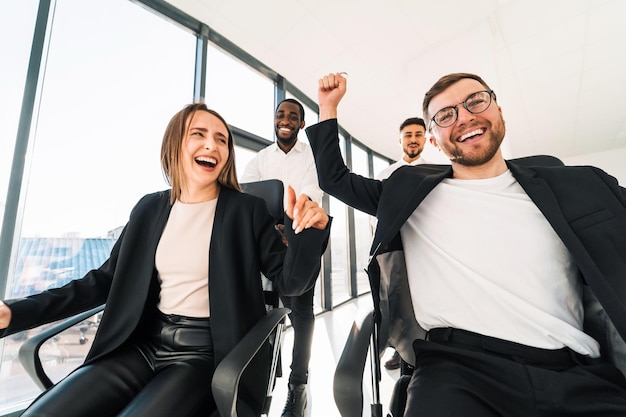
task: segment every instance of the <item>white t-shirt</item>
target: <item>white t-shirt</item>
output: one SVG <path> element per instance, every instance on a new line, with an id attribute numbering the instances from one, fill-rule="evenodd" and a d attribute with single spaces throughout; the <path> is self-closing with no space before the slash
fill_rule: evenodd
<path id="1" fill-rule="evenodd" d="M 417 321 L 426 330 L 436 327 L 454 327 L 539 348 L 556 349 L 566 346 L 584 355 L 599 357 L 599 344 L 582 331 L 583 315 L 581 279 L 569 253 L 546 219 L 508 170 L 498 177 L 478 180 L 444 179 L 420 204 L 401 229 L 401 238 L 405 252 L 410 291 Z"/>

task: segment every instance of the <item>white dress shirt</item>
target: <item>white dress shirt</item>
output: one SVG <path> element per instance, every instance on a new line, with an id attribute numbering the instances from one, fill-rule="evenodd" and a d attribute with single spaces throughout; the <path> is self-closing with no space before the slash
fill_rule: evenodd
<path id="1" fill-rule="evenodd" d="M 309 145 L 300 141 L 296 141 L 295 145 L 288 153 L 284 153 L 275 142 L 259 152 L 254 159 L 249 162 L 240 180 L 241 183 L 273 179 L 278 179 L 282 181 L 286 191 L 289 184 L 293 187 L 297 196 L 304 193 L 312 200 L 321 205 L 322 191 L 319 186 L 313 154 Z"/>

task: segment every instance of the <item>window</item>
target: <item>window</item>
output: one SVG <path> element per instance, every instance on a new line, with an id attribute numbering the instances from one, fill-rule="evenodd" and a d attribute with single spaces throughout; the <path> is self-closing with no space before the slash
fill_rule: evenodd
<path id="1" fill-rule="evenodd" d="M 32 147 L 30 170 L 18 248 L 13 284 L 7 291 L 8 296 L 16 296 L 54 286 L 79 276 L 103 262 L 134 205 L 143 194 L 168 188 L 160 169 L 160 143 L 167 123 L 173 114 L 192 101 L 196 36 L 126 0 L 65 0 L 57 2 L 52 24 L 48 29 L 52 33 L 35 141 Z M 40 392 L 25 375 L 16 357 L 17 346 L 27 333 L 8 338 L 4 346 L 0 384 L 2 391 L 0 407 L 7 410 L 19 402 L 32 398 Z M 59 338 L 46 348 L 47 361 L 53 364 L 52 374 L 59 379 L 81 362 L 88 346 L 76 343 L 77 332 L 69 339 Z M 5 15 L 11 28 L 32 31 L 32 23 L 12 10 Z M 22 51 L 14 55 L 29 55 L 30 42 L 19 42 Z M 10 61 L 14 71 L 26 72 L 22 63 Z M 20 108 L 13 94 L 13 107 Z M 9 38 L 14 42 L 19 32 Z"/>
<path id="2" fill-rule="evenodd" d="M 274 82 L 233 57 L 210 44 L 207 49 L 207 75 L 206 96 L 205 100 L 208 106 L 222 115 L 229 125 L 233 125 L 266 139 L 273 141 L 274 137 L 273 123 L 274 117 Z"/>
<path id="3" fill-rule="evenodd" d="M 235 162 L 237 175 L 239 180 L 240 180 L 245 171 L 247 164 L 256 156 L 257 152 L 235 145 Z"/>
<path id="4" fill-rule="evenodd" d="M 330 240 L 331 240 L 331 293 L 333 305 L 337 305 L 349 299 L 350 297 L 350 279 L 348 233 L 348 218 L 347 214 L 348 206 L 334 197 L 330 196 L 330 204 L 329 213 L 333 218 Z M 345 161 L 345 153 L 346 139 L 340 135 L 340 148 Z"/>
<path id="5" fill-rule="evenodd" d="M 389 166 L 390 164 L 387 159 L 383 159 L 377 156 L 373 156 L 373 158 L 374 178 L 376 178 L 381 171 Z"/>
<path id="6" fill-rule="evenodd" d="M 368 278 L 364 270 L 367 266 L 372 238 L 372 227 L 373 225 L 372 216 L 353 208 L 354 214 L 354 245 L 356 264 L 357 288 L 357 293 L 359 294 L 370 291 Z M 369 178 L 369 162 L 367 151 L 359 145 L 353 145 L 351 150 L 352 162 L 352 172 Z"/>
<path id="7" fill-rule="evenodd" d="M 18 2 L 0 2 L 0 56 L 2 56 L 2 70 L 0 74 L 0 112 L 2 119 L 0 126 L 0 224 L 1 227 L 3 218 L 14 149 L 29 59 L 37 11 L 38 1 L 34 0 L 26 0 Z"/>

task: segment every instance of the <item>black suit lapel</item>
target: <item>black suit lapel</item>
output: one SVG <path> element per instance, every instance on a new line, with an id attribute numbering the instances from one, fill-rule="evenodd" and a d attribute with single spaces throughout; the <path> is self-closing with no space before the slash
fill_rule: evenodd
<path id="1" fill-rule="evenodd" d="M 556 232 L 566 244 L 571 241 L 573 235 L 568 223 L 562 213 L 562 211 L 553 192 L 544 180 L 535 176 L 535 171 L 531 168 L 521 167 L 511 162 L 507 161 L 510 170 L 520 185 L 546 218 Z"/>
<path id="2" fill-rule="evenodd" d="M 532 168 L 521 167 L 508 161 L 506 162 L 514 176 L 530 198 L 546 218 L 563 243 L 567 248 L 583 274 L 588 280 L 597 275 L 597 270 L 594 268 L 589 269 L 593 262 L 588 253 L 572 229 L 569 223 L 565 217 L 556 197 L 551 189 L 543 179 L 536 177 L 535 172 Z"/>

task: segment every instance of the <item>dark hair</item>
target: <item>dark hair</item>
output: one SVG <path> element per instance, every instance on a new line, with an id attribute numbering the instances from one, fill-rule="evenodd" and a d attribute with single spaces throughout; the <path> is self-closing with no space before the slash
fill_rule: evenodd
<path id="1" fill-rule="evenodd" d="M 402 122 L 399 129 L 400 133 L 407 126 L 416 124 L 422 126 L 426 131 L 426 127 L 425 122 L 422 118 L 416 117 L 411 117 Z"/>
<path id="2" fill-rule="evenodd" d="M 304 121 L 305 117 L 305 111 L 303 106 L 301 103 L 294 99 L 289 98 L 283 100 L 277 105 L 276 110 L 277 112 L 278 110 L 278 109 L 283 102 L 287 102 L 295 104 L 299 107 L 301 121 Z"/>
<path id="3" fill-rule="evenodd" d="M 474 79 L 484 86 L 488 90 L 492 90 L 481 77 L 477 75 L 469 73 L 453 73 L 441 77 L 430 89 L 424 96 L 423 105 L 423 114 L 426 120 L 430 120 L 432 116 L 428 112 L 428 107 L 433 97 L 441 93 L 453 84 L 463 79 Z M 494 102 L 496 98 L 494 92 Z"/>
<path id="4" fill-rule="evenodd" d="M 201 111 L 206 111 L 219 119 L 224 125 L 228 132 L 228 143 L 229 155 L 224 167 L 220 173 L 217 180 L 220 185 L 229 188 L 241 191 L 237 178 L 234 157 L 234 141 L 232 133 L 228 125 L 221 115 L 207 107 L 205 103 L 194 103 L 186 106 L 174 115 L 168 124 L 165 131 L 162 143 L 161 152 L 161 163 L 162 169 L 167 181 L 172 187 L 171 197 L 170 201 L 173 203 L 180 198 L 181 191 L 185 184 L 186 178 L 183 171 L 181 158 L 183 141 L 187 134 L 191 120 L 196 112 Z"/>

